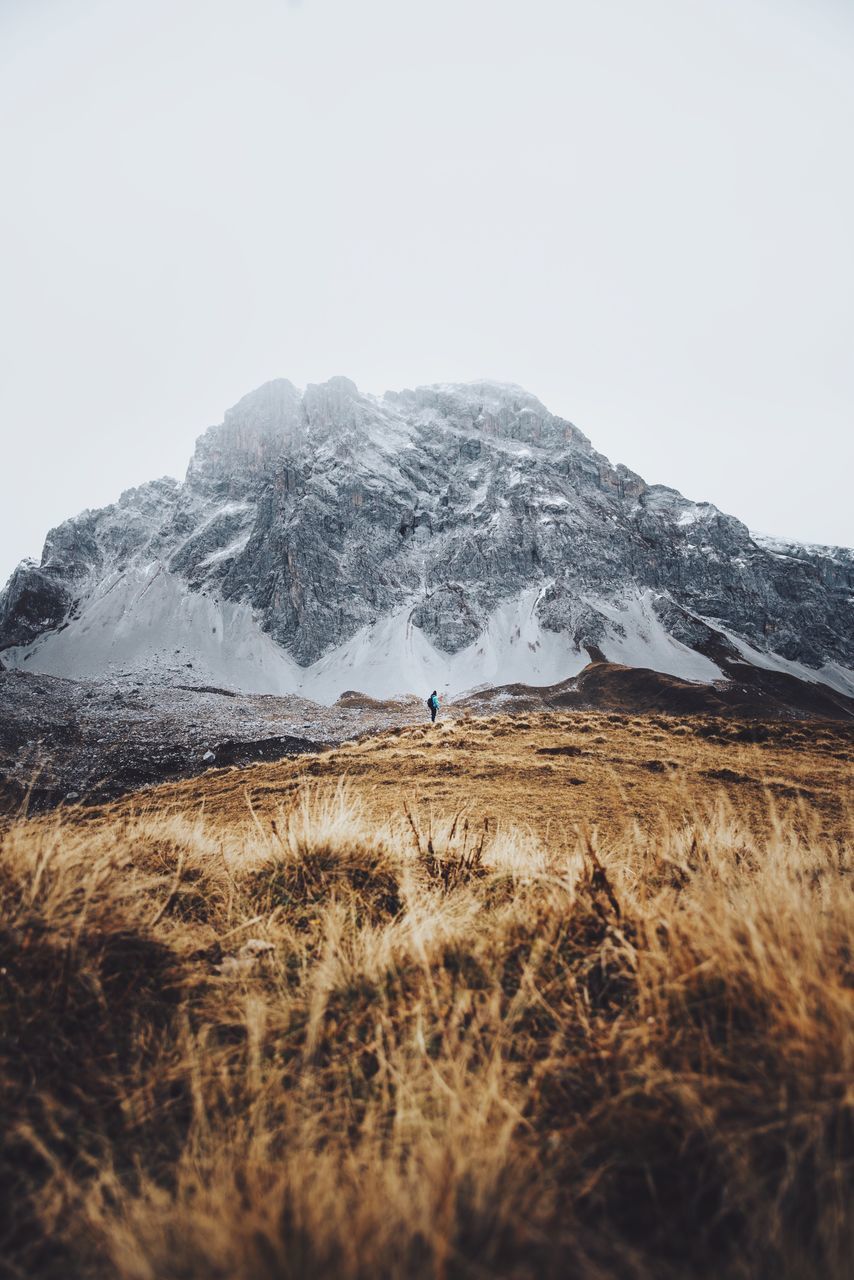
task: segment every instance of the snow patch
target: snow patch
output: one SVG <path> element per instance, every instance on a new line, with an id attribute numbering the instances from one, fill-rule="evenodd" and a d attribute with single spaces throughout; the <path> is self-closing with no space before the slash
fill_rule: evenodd
<path id="1" fill-rule="evenodd" d="M 446 696 L 455 696 L 479 686 L 520 682 L 547 686 L 577 673 L 587 663 L 587 655 L 570 646 L 565 636 L 543 629 L 535 610 L 542 590 L 536 586 L 495 608 L 484 630 L 473 643 L 453 655 L 437 649 L 421 629 L 411 622 L 412 607 L 409 603 L 361 632 L 305 670 L 299 693 L 328 705 L 346 688 L 356 688 L 374 697 L 388 697 L 435 687 Z"/>
<path id="2" fill-rule="evenodd" d="M 40 637 L 32 645 L 6 649 L 4 659 L 9 666 L 43 674 L 75 679 L 98 678 L 119 671 L 135 670 L 159 677 L 168 676 L 192 663 L 194 674 L 214 683 L 251 692 L 288 693 L 296 686 L 300 668 L 256 623 L 249 605 L 222 601 L 214 595 L 190 591 L 182 580 L 158 562 L 106 578 L 82 604 L 79 616 L 63 628 Z"/>
<path id="3" fill-rule="evenodd" d="M 215 594 L 189 591 L 184 582 L 158 562 L 105 580 L 84 603 L 78 617 L 61 630 L 44 635 L 31 645 L 6 649 L 3 657 L 9 667 L 80 680 L 132 670 L 155 678 L 172 677 L 192 664 L 193 678 L 248 692 L 285 694 L 297 693 L 330 706 L 347 688 L 382 698 L 436 688 L 449 697 L 477 686 L 521 682 L 548 686 L 578 672 L 587 663 L 587 655 L 571 647 L 565 636 L 543 629 L 535 610 L 543 589 L 536 586 L 496 608 L 478 640 L 454 655 L 439 650 L 411 620 L 415 599 L 379 620 L 304 669 L 261 629 L 249 605 L 220 600 Z"/>
<path id="4" fill-rule="evenodd" d="M 848 547 L 803 542 L 793 539 L 764 534 L 758 531 L 750 530 L 750 535 L 754 543 L 774 555 L 789 558 L 807 555 L 825 558 L 839 563 L 854 561 L 854 550 Z"/>
<path id="5" fill-rule="evenodd" d="M 704 622 L 725 637 L 745 661 L 758 668 L 783 673 L 811 683 L 823 684 L 848 697 L 854 697 L 854 672 L 835 662 L 826 662 L 819 668 L 813 668 L 794 660 L 787 659 L 775 653 L 758 650 L 741 637 L 720 625 L 718 621 L 702 618 Z"/>
<path id="6" fill-rule="evenodd" d="M 42 636 L 34 644 L 6 649 L 2 656 L 7 667 L 74 679 L 101 678 L 128 672 L 155 680 L 186 678 L 190 666 L 193 680 L 251 693 L 298 694 L 329 706 L 348 688 L 382 699 L 413 693 L 420 697 L 434 687 L 449 698 L 482 686 L 517 684 L 554 685 L 577 675 L 588 662 L 587 652 L 574 646 L 567 634 L 542 627 L 537 607 L 551 583 L 543 582 L 496 606 L 476 640 L 455 655 L 439 650 L 411 618 L 420 597 L 410 600 L 306 667 L 302 667 L 261 628 L 249 604 L 224 601 L 214 592 L 192 591 L 159 561 L 104 578 L 82 603 L 78 615 L 60 629 Z M 612 600 L 587 595 L 578 600 L 598 613 L 606 624 L 598 644 L 607 660 L 629 666 L 647 668 L 705 684 L 725 678 L 717 664 L 670 636 L 655 612 L 655 592 L 645 591 Z M 785 672 L 854 697 L 854 673 L 832 662 L 817 670 L 756 649 L 712 619 L 702 619 L 725 637 L 745 660 L 758 667 Z"/>
<path id="7" fill-rule="evenodd" d="M 684 527 L 694 524 L 706 517 L 709 513 L 709 509 L 708 505 L 702 505 L 692 504 L 681 511 L 676 522 L 677 526 Z"/>
<path id="8" fill-rule="evenodd" d="M 199 562 L 198 567 L 204 568 L 226 559 L 232 558 L 244 550 L 250 539 L 251 531 L 241 536 L 225 547 L 210 553 Z"/>
<path id="9" fill-rule="evenodd" d="M 599 646 L 608 661 L 634 667 L 644 667 L 687 680 L 708 683 L 724 678 L 723 671 L 708 658 L 678 641 L 667 632 L 654 611 L 652 592 L 646 591 L 614 602 L 584 596 L 585 601 L 611 623 Z"/>

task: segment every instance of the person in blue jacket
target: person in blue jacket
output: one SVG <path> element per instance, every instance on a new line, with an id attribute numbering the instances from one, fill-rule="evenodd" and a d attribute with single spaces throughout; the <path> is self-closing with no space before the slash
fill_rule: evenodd
<path id="1" fill-rule="evenodd" d="M 435 722 L 437 713 L 439 708 L 439 702 L 436 689 L 434 689 L 427 701 L 427 705 L 431 713 L 431 722 Z"/>

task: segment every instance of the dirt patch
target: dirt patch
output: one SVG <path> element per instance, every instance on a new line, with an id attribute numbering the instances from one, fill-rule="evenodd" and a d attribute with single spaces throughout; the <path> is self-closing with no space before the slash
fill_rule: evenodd
<path id="1" fill-rule="evenodd" d="M 757 784 L 758 780 L 755 778 L 741 774 L 729 768 L 717 768 L 719 769 L 703 770 L 703 776 L 713 780 L 741 784 Z"/>
<path id="2" fill-rule="evenodd" d="M 717 657 L 727 680 L 709 684 L 693 682 L 649 669 L 628 667 L 604 661 L 595 661 L 569 680 L 543 689 L 510 684 L 461 699 L 459 704 L 485 711 L 492 708 L 508 711 L 555 708 L 583 710 L 617 710 L 629 713 L 649 711 L 670 716 L 700 715 L 766 721 L 772 718 L 808 720 L 854 720 L 854 700 L 824 685 Z M 745 723 L 738 729 L 738 741 L 767 742 L 766 731 Z"/>

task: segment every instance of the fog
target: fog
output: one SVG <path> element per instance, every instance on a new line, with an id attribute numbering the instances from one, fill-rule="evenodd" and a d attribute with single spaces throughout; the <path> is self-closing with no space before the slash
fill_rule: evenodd
<path id="1" fill-rule="evenodd" d="M 39 556 L 46 529 L 85 507 L 109 503 L 125 488 L 163 474 L 183 475 L 196 436 L 244 393 L 275 375 L 302 385 L 341 373 L 374 392 L 426 382 L 491 378 L 520 383 L 579 426 L 615 461 L 738 515 L 756 530 L 826 543 L 854 543 L 854 430 L 854 8 L 845 0 L 304 0 L 145 0 L 0 0 L 0 432 L 0 583 L 23 555 Z"/>

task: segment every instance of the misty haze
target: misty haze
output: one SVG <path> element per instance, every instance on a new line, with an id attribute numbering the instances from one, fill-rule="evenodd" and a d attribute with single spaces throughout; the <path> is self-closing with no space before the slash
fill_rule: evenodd
<path id="1" fill-rule="evenodd" d="M 0 293 L 0 1088 L 8 1121 L 0 1153 L 0 1276 L 92 1280 L 484 1280 L 573 1275 L 585 1280 L 847 1280 L 854 1243 L 854 1022 L 851 1017 L 854 544 L 854 302 L 854 11 L 840 0 L 631 0 L 213 1 L 8 0 L 0 8 L 3 289 Z"/>

